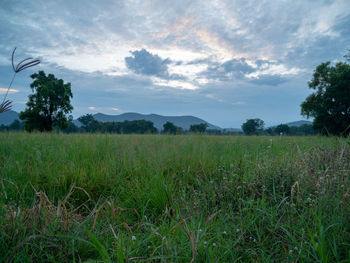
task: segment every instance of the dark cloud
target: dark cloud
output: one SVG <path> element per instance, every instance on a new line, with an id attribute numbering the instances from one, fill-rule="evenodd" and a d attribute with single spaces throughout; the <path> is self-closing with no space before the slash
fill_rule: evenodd
<path id="1" fill-rule="evenodd" d="M 171 61 L 168 59 L 163 59 L 157 55 L 154 55 L 144 49 L 137 51 L 131 51 L 132 56 L 125 58 L 125 62 L 127 67 L 131 70 L 136 73 L 150 76 L 167 77 L 169 76 L 168 71 L 168 65 Z"/>
<path id="2" fill-rule="evenodd" d="M 239 79 L 244 78 L 245 73 L 246 74 L 252 73 L 257 70 L 255 69 L 247 63 L 245 58 L 242 58 L 238 59 L 234 59 L 227 61 L 223 63 L 216 63 L 212 61 L 208 63 L 207 61 L 206 64 L 208 64 L 208 69 L 200 74 L 204 75 L 205 76 L 210 79 L 214 79 L 223 81 L 228 80 L 234 78 Z M 202 63 L 204 62 L 203 60 Z"/>
<path id="3" fill-rule="evenodd" d="M 255 70 L 254 68 L 247 64 L 245 57 L 240 59 L 233 59 L 224 63 L 223 64 L 222 66 L 225 72 L 228 73 L 232 73 L 237 76 L 241 76 L 245 74 L 254 72 Z"/>
<path id="4" fill-rule="evenodd" d="M 278 75 L 261 75 L 257 78 L 254 78 L 249 81 L 251 83 L 253 83 L 259 85 L 276 86 L 281 84 L 287 81 L 287 78 L 282 77 Z"/>

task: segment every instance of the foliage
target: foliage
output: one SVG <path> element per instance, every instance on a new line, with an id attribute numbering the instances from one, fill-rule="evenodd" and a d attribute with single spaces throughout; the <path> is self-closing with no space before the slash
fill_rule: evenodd
<path id="1" fill-rule="evenodd" d="M 308 84 L 310 89 L 316 90 L 315 92 L 308 96 L 305 101 L 301 105 L 301 113 L 307 117 L 314 117 L 313 126 L 314 128 L 324 134 L 345 135 L 350 132 L 350 64 L 340 62 L 332 66 L 330 62 L 319 64 L 316 69 L 313 75 L 313 79 Z"/>
<path id="2" fill-rule="evenodd" d="M 266 134 L 274 136 L 275 135 L 280 135 L 281 131 L 284 135 L 295 136 L 315 135 L 316 135 L 317 131 L 313 129 L 313 126 L 309 124 L 304 124 L 300 126 L 290 126 L 283 124 L 282 124 L 275 127 L 271 127 L 265 130 Z"/>
<path id="3" fill-rule="evenodd" d="M 14 120 L 11 124 L 7 126 L 5 125 L 1 125 L 0 127 L 0 131 L 22 131 L 24 130 L 24 126 L 23 123 L 18 120 Z"/>
<path id="4" fill-rule="evenodd" d="M 279 134 L 285 134 L 283 135 L 289 134 L 290 130 L 289 126 L 285 124 L 281 124 L 277 126 L 276 125 L 275 132 Z"/>
<path id="5" fill-rule="evenodd" d="M 168 121 L 169 122 L 166 122 L 163 126 L 163 133 L 168 134 L 174 134 L 172 135 L 178 134 L 182 134 L 183 132 L 182 128 L 174 125 L 174 124 Z"/>
<path id="6" fill-rule="evenodd" d="M 208 124 L 206 123 L 202 123 L 200 124 L 196 124 L 190 125 L 190 129 L 189 131 L 193 133 L 205 133 L 208 126 Z"/>
<path id="7" fill-rule="evenodd" d="M 1 133 L 0 138 L 0 262 L 221 262 L 348 262 L 350 258 L 349 250 L 350 238 L 350 194 L 350 147 L 346 139 L 330 137 L 294 137 L 195 136 L 112 135 L 106 134 L 75 134 Z"/>
<path id="8" fill-rule="evenodd" d="M 93 115 L 91 114 L 85 114 L 87 115 L 80 116 L 78 119 L 79 122 L 82 123 L 82 124 L 84 127 L 88 127 L 94 120 Z"/>
<path id="9" fill-rule="evenodd" d="M 31 78 L 35 80 L 30 84 L 33 94 L 29 95 L 29 100 L 26 105 L 27 107 L 19 116 L 21 120 L 24 120 L 25 124 L 25 130 L 30 131 L 36 130 L 43 131 L 51 131 L 55 127 L 62 129 L 68 128 L 70 117 L 66 116 L 74 109 L 70 103 L 70 99 L 72 98 L 71 85 L 70 83 L 64 83 L 62 79 L 58 79 L 52 74 L 46 75 L 44 71 L 40 71 L 31 75 Z"/>
<path id="10" fill-rule="evenodd" d="M 221 135 L 225 134 L 226 135 L 230 135 L 227 133 L 223 133 L 226 132 L 218 129 L 207 129 L 206 132 L 206 134 L 211 135 Z"/>
<path id="11" fill-rule="evenodd" d="M 318 134 L 316 130 L 314 129 L 312 125 L 308 124 L 304 124 L 298 127 L 290 127 L 289 134 L 290 135 L 297 135 L 301 136 L 308 135 L 314 135 Z"/>
<path id="12" fill-rule="evenodd" d="M 119 122 L 102 122 L 95 120 L 91 114 L 87 114 L 77 118 L 83 125 L 80 131 L 84 132 L 97 133 L 97 132 L 102 133 L 106 133 L 129 134 L 139 134 L 156 133 L 157 129 L 154 126 L 153 122 L 144 120 L 139 120 Z M 76 130 L 72 123 L 71 125 L 72 129 Z"/>
<path id="13" fill-rule="evenodd" d="M 258 135 L 263 131 L 264 125 L 264 121 L 258 118 L 254 119 L 249 119 L 244 123 L 242 124 L 242 128 L 243 132 L 247 135 Z"/>

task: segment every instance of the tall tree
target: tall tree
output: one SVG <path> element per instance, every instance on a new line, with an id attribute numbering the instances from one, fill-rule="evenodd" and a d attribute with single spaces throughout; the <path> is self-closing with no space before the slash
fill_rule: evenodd
<path id="1" fill-rule="evenodd" d="M 28 96 L 29 100 L 26 104 L 27 108 L 19 115 L 20 119 L 24 120 L 25 124 L 25 129 L 29 131 L 37 130 L 41 131 L 51 131 L 55 127 L 62 129 L 68 128 L 69 121 L 72 117 L 67 115 L 72 111 L 73 107 L 70 103 L 70 100 L 73 96 L 71 90 L 71 83 L 64 83 L 63 79 L 58 79 L 52 74 L 46 75 L 44 71 L 40 71 L 31 75 L 31 78 L 35 80 L 30 84 L 33 94 Z"/>
<path id="2" fill-rule="evenodd" d="M 324 134 L 344 135 L 350 132 L 350 65 L 346 63 L 340 62 L 332 66 L 330 62 L 326 62 L 319 65 L 314 72 L 312 80 L 308 84 L 310 89 L 316 90 L 315 92 L 308 96 L 305 101 L 301 105 L 301 114 L 307 117 L 314 117 L 313 126 L 314 128 Z"/>
<path id="3" fill-rule="evenodd" d="M 244 123 L 242 124 L 242 128 L 243 132 L 247 135 L 259 135 L 259 133 L 263 131 L 264 125 L 264 121 L 258 118 L 254 119 L 249 119 Z"/>

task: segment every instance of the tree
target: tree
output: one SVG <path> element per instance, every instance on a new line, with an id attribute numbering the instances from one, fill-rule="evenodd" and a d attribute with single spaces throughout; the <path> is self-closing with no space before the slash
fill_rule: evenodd
<path id="1" fill-rule="evenodd" d="M 290 127 L 288 125 L 284 124 L 281 124 L 275 127 L 275 132 L 278 134 L 289 134 L 290 130 Z"/>
<path id="2" fill-rule="evenodd" d="M 9 126 L 9 130 L 18 131 L 23 130 L 23 124 L 17 119 L 13 121 Z"/>
<path id="3" fill-rule="evenodd" d="M 259 135 L 259 133 L 263 131 L 264 125 L 264 121 L 258 118 L 254 119 L 249 119 L 244 123 L 242 125 L 242 129 L 246 135 Z"/>
<path id="4" fill-rule="evenodd" d="M 168 121 L 169 122 L 166 122 L 163 126 L 163 132 L 169 134 L 176 134 L 176 126 L 172 123 Z"/>
<path id="5" fill-rule="evenodd" d="M 27 108 L 19 115 L 20 119 L 24 121 L 25 129 L 29 131 L 37 130 L 41 131 L 52 131 L 53 127 L 57 127 L 61 129 L 67 128 L 69 124 L 69 120 L 73 117 L 67 115 L 72 111 L 73 107 L 70 103 L 70 100 L 73 96 L 71 90 L 71 83 L 64 83 L 63 79 L 58 79 L 52 74 L 46 75 L 44 71 L 40 71 L 31 75 L 31 78 L 35 80 L 30 84 L 33 94 L 28 96 L 29 100 L 26 104 Z"/>
<path id="6" fill-rule="evenodd" d="M 66 133 L 75 133 L 79 132 L 79 127 L 78 127 L 71 121 L 70 120 L 69 125 L 64 131 Z"/>
<path id="7" fill-rule="evenodd" d="M 207 123 L 202 123 L 200 124 L 196 124 L 190 125 L 190 132 L 197 133 L 205 133 L 206 129 L 208 125 Z"/>
<path id="8" fill-rule="evenodd" d="M 83 124 L 82 125 L 85 131 L 88 132 L 95 132 L 97 128 L 98 124 L 96 120 L 94 118 L 92 114 L 85 114 L 87 115 L 80 116 L 78 119 L 79 122 Z"/>
<path id="9" fill-rule="evenodd" d="M 80 116 L 78 119 L 79 122 L 83 124 L 83 126 L 87 127 L 94 119 L 93 115 L 91 114 L 85 114 L 87 115 Z"/>
<path id="10" fill-rule="evenodd" d="M 166 122 L 163 126 L 163 132 L 167 134 L 174 134 L 174 135 L 180 132 L 181 133 L 180 131 L 181 127 L 178 127 L 173 124 L 174 123 L 167 121 L 169 122 Z"/>
<path id="11" fill-rule="evenodd" d="M 312 80 L 308 84 L 309 88 L 315 90 L 315 92 L 308 96 L 305 101 L 301 105 L 301 113 L 308 118 L 310 117 L 314 117 L 313 128 L 324 134 L 344 135 L 350 130 L 350 65 L 346 63 L 340 62 L 332 66 L 330 62 L 326 62 L 319 65 L 314 72 Z"/>

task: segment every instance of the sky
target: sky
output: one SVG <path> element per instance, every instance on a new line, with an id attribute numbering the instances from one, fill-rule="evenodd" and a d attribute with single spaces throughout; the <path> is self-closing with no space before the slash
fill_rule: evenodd
<path id="1" fill-rule="evenodd" d="M 14 101 L 14 111 L 23 111 L 30 92 L 31 74 L 40 70 L 53 74 L 66 82 L 70 82 L 73 94 L 72 104 L 74 108 L 72 114 L 75 118 L 88 113 L 120 114 L 125 112 L 152 113 L 171 116 L 192 115 L 224 128 L 241 126 L 248 118 L 261 118 L 267 126 L 304 119 L 300 114 L 300 104 L 313 91 L 308 88 L 308 84 L 317 65 L 327 61 L 333 62 L 344 61 L 343 57 L 350 48 L 350 0 L 255 0 L 250 1 L 242 0 L 221 1 L 215 0 L 154 0 L 132 1 L 86 0 L 54 1 L 46 0 L 26 1 L 0 0 L 0 98 L 2 98 L 12 78 L 11 53 L 16 46 L 15 63 L 27 57 L 39 58 L 42 64 L 17 74 L 8 98 Z"/>

